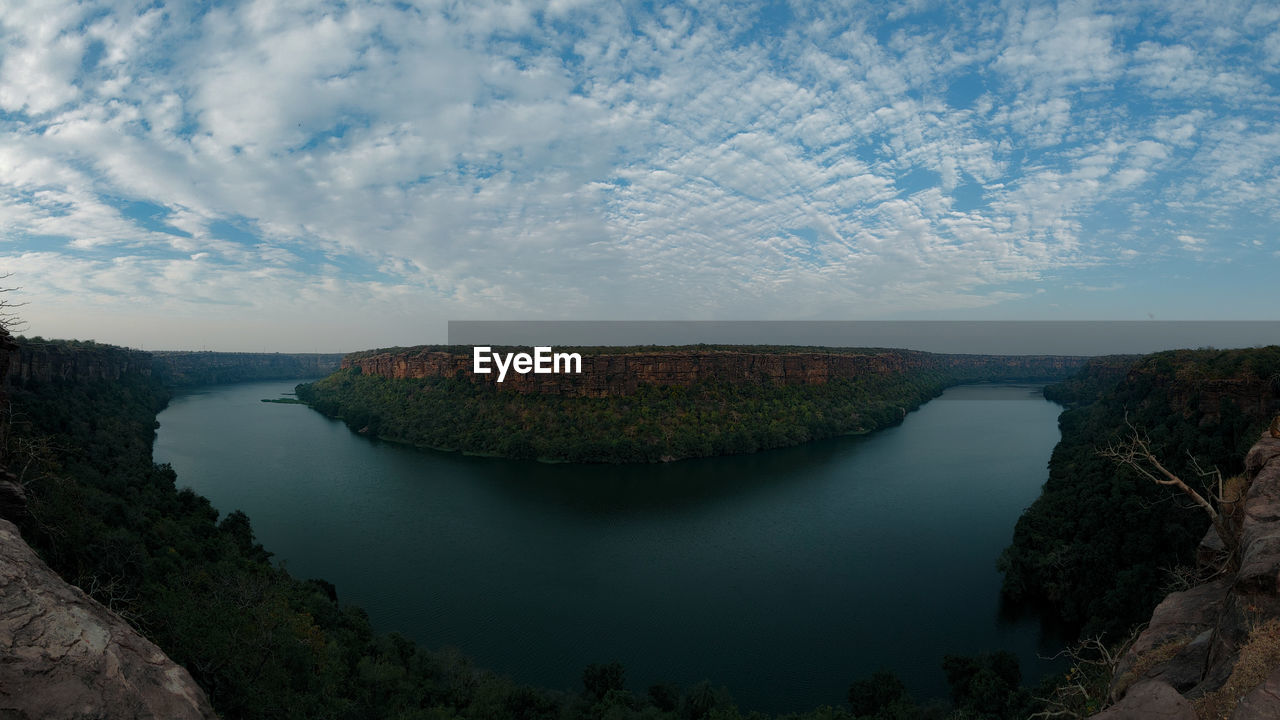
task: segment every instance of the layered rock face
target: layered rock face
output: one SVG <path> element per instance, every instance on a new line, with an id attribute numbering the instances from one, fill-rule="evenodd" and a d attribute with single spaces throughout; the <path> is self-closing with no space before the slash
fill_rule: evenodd
<path id="1" fill-rule="evenodd" d="M 726 351 L 671 351 L 593 354 L 590 350 L 577 350 L 582 359 L 582 374 L 518 374 L 510 371 L 502 383 L 496 383 L 496 373 L 477 375 L 472 372 L 473 364 L 471 353 L 413 348 L 394 352 L 359 353 L 343 357 L 342 368 L 359 368 L 363 374 L 399 379 L 437 377 L 461 378 L 477 383 L 492 383 L 501 390 L 595 397 L 632 394 L 641 385 L 688 386 L 701 381 L 758 382 L 783 385 L 817 385 L 834 379 L 902 373 L 914 370 L 940 370 L 973 373 L 991 379 L 1024 379 L 1061 377 L 1082 366 L 1086 359 L 1062 356 L 1011 356 L 943 355 L 910 351 L 757 353 Z"/>
<path id="2" fill-rule="evenodd" d="M 188 673 L 116 615 L 56 575 L 23 541 L 14 524 L 0 519 L 0 716 L 13 719 L 96 718 L 137 718 L 178 719 L 216 717 L 206 697 Z"/>
<path id="3" fill-rule="evenodd" d="M 1246 459 L 1247 492 L 1242 506 L 1233 513 L 1241 550 L 1238 570 L 1187 591 L 1172 593 L 1157 607 L 1146 630 L 1138 637 L 1117 668 L 1112 688 L 1120 702 L 1095 718 L 1110 720 L 1165 717 L 1191 720 L 1198 717 L 1220 717 L 1245 720 L 1280 717 L 1280 440 L 1267 434 L 1254 445 Z M 1201 547 L 1201 557 L 1208 560 L 1219 556 L 1223 544 L 1211 528 Z"/>
<path id="4" fill-rule="evenodd" d="M 45 382 L 56 380 L 116 380 L 129 373 L 140 373 L 148 375 L 152 372 L 152 359 L 150 353 L 111 346 L 85 343 L 72 348 L 59 344 L 26 341 L 20 344 L 11 344 L 7 349 L 7 370 L 0 375 L 10 382 L 16 381 L 29 382 L 33 380 Z"/>
<path id="5" fill-rule="evenodd" d="M 185 386 L 254 380 L 290 379 L 325 376 L 337 370 L 343 355 L 337 354 L 240 353 L 169 351 L 149 352 L 93 343 L 38 342 L 28 340 L 5 348 L 9 368 L 0 376 L 11 383 L 66 381 L 116 380 L 131 373 L 156 374 L 170 385 Z"/>

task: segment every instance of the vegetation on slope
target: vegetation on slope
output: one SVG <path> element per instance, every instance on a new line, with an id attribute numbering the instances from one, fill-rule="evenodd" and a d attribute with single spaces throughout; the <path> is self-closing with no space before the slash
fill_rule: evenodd
<path id="1" fill-rule="evenodd" d="M 262 380 L 323 377 L 338 368 L 341 360 L 341 354 L 293 353 L 246 353 L 195 351 L 161 351 L 151 353 L 155 369 L 171 386 L 182 387 Z"/>
<path id="2" fill-rule="evenodd" d="M 1171 568 L 1192 563 L 1194 550 L 1208 527 L 1208 517 L 1171 489 L 1153 484 L 1098 453 L 1127 434 L 1126 420 L 1149 435 L 1152 449 L 1172 471 L 1184 478 L 1198 478 L 1193 462 L 1229 476 L 1241 471 L 1244 457 L 1280 403 L 1280 346 L 1261 349 L 1173 351 L 1136 358 L 1102 358 L 1070 380 L 1047 388 L 1045 395 L 1069 408 L 1059 418 L 1063 438 L 1052 454 L 1043 493 L 1018 521 L 1012 543 L 1000 559 L 1006 597 L 1039 605 L 1084 635 L 1117 634 L 1146 619 L 1163 596 Z"/>
<path id="3" fill-rule="evenodd" d="M 10 372 L 22 379 L 49 380 L 55 375 L 63 377 L 110 377 L 144 368 L 173 388 L 258 380 L 313 378 L 327 375 L 339 367 L 342 354 L 300 354 L 193 351 L 167 351 L 149 352 L 125 349 L 89 340 L 46 340 L 39 336 L 28 338 L 20 336 Z"/>
<path id="4" fill-rule="evenodd" d="M 898 422 L 908 413 L 962 379 L 959 374 L 933 370 L 833 380 L 821 385 L 777 385 L 755 382 L 701 382 L 689 387 L 641 386 L 635 394 L 598 398 L 510 392 L 456 378 L 391 379 L 367 375 L 352 367 L 317 382 L 298 386 L 297 397 L 325 415 L 342 418 L 355 431 L 424 447 L 529 459 L 580 462 L 645 462 L 744 453 L 792 445 L 836 435 L 869 432 Z"/>

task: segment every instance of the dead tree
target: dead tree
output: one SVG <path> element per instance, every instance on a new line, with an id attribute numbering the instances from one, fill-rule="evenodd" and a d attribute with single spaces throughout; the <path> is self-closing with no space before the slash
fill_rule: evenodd
<path id="1" fill-rule="evenodd" d="M 1204 472 L 1196 463 L 1196 469 L 1202 477 L 1215 477 L 1217 490 L 1207 490 L 1208 499 L 1164 466 L 1151 450 L 1149 438 L 1130 423 L 1126 415 L 1125 423 L 1131 433 L 1126 439 L 1099 451 L 1100 455 L 1132 469 L 1156 484 L 1174 487 L 1206 512 L 1227 553 L 1227 558 L 1237 558 L 1238 540 L 1226 517 L 1218 508 L 1225 502 L 1235 502 L 1239 498 L 1229 499 L 1223 498 L 1223 482 L 1219 471 Z"/>
<path id="2" fill-rule="evenodd" d="M 0 286 L 0 328 L 9 334 L 25 330 L 25 324 L 16 313 L 16 309 L 25 306 L 26 302 L 12 302 L 5 293 L 20 291 L 21 287 L 6 287 Z M 0 283 L 11 277 L 13 273 L 0 273 Z"/>

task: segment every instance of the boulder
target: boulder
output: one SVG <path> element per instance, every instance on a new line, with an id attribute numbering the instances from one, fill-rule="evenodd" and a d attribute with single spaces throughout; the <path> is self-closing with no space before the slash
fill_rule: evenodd
<path id="1" fill-rule="evenodd" d="M 1147 680 L 1134 686 L 1121 701 L 1093 717 L 1093 720 L 1198 720 L 1193 705 L 1168 684 L 1158 680 Z"/>
<path id="2" fill-rule="evenodd" d="M 174 720 L 216 717 L 203 691 L 186 671 L 114 613 L 62 579 L 47 566 L 23 540 L 14 524 L 0 519 L 0 717 L 17 720 L 89 718 L 159 718 Z"/>
<path id="3" fill-rule="evenodd" d="M 1212 633 L 1216 626 L 1230 585 L 1229 580 L 1220 580 L 1168 595 L 1155 610 L 1148 626 L 1135 641 L 1117 666 L 1113 690 L 1122 690 L 1118 683 L 1140 683 L 1143 678 L 1152 679 L 1168 674 L 1163 680 L 1185 690 L 1195 686 L 1203 673 Z M 1148 653 L 1171 645 L 1181 645 L 1175 655 L 1146 669 L 1141 679 L 1129 676 L 1139 659 Z"/>

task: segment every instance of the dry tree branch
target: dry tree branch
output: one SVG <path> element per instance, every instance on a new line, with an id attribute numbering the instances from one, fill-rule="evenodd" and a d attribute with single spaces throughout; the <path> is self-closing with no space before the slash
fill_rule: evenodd
<path id="1" fill-rule="evenodd" d="M 27 304 L 26 302 L 12 302 L 7 299 L 0 298 L 0 328 L 11 333 L 23 330 L 25 325 L 14 310 Z M 0 287 L 0 297 L 5 293 L 20 291 L 21 287 L 14 286 L 10 287 Z M 0 273 L 0 281 L 8 279 L 14 273 Z"/>
<path id="2" fill-rule="evenodd" d="M 1063 677 L 1063 682 L 1056 687 L 1051 697 L 1035 697 L 1044 704 L 1044 709 L 1029 716 L 1029 720 L 1052 720 L 1056 718 L 1069 718 L 1082 719 L 1097 713 L 1116 699 L 1111 696 L 1112 679 L 1121 660 L 1140 634 L 1142 627 L 1135 627 L 1125 640 L 1114 646 L 1107 646 L 1100 637 L 1086 638 L 1047 659 L 1051 660 L 1064 657 L 1071 661 L 1071 667 Z"/>
<path id="3" fill-rule="evenodd" d="M 1216 475 L 1219 487 L 1217 493 L 1210 491 L 1209 499 L 1188 485 L 1179 477 L 1163 465 L 1150 448 L 1150 439 L 1130 422 L 1126 412 L 1125 423 L 1131 434 L 1124 440 L 1098 451 L 1100 455 L 1129 468 L 1156 484 L 1173 487 L 1190 499 L 1210 517 L 1215 530 L 1231 557 L 1235 557 L 1239 544 L 1226 519 L 1215 507 L 1223 502 L 1221 475 L 1216 470 L 1207 474 L 1197 464 L 1193 465 L 1202 476 Z"/>

